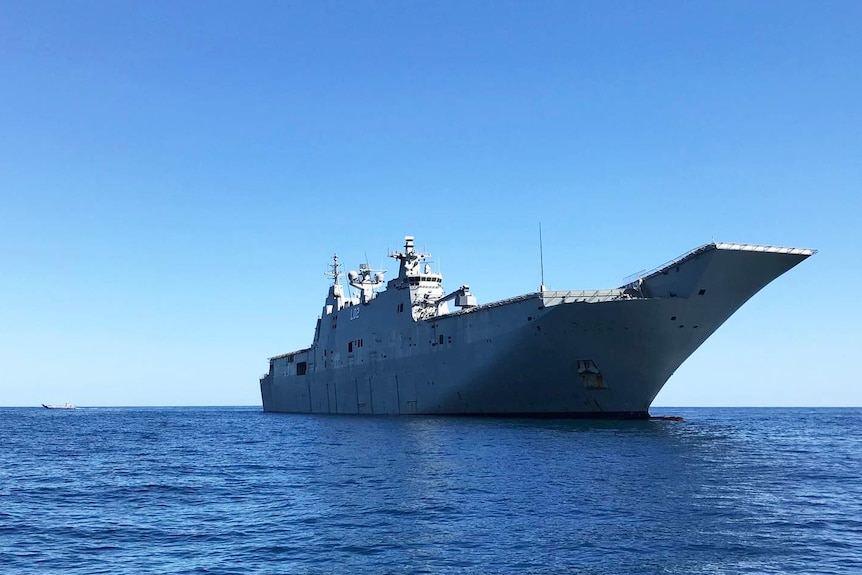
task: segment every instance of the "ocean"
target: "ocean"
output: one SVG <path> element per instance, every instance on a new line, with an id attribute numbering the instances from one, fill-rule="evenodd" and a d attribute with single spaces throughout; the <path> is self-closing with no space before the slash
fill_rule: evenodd
<path id="1" fill-rule="evenodd" d="M 653 414 L 683 416 L 685 421 L 530 420 L 456 417 L 384 417 L 263 414 L 260 408 L 82 408 L 72 411 L 19 408 L 0 408 L 0 574 L 275 574 L 436 573 L 587 574 L 862 573 L 862 409 L 654 408 Z"/>

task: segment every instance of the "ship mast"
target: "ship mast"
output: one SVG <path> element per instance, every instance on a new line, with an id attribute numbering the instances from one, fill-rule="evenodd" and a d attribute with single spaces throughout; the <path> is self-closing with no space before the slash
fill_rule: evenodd
<path id="1" fill-rule="evenodd" d="M 540 292 L 545 292 L 544 275 L 543 252 L 542 230 L 541 223 L 539 221 L 539 230 L 540 264 L 540 272 L 541 276 L 540 285 Z"/>
<path id="2" fill-rule="evenodd" d="M 340 283 L 340 267 L 337 254 L 334 254 L 330 270 L 324 272 L 324 275 L 333 279 L 333 283 L 330 287 L 323 310 L 323 315 L 328 315 L 343 308 L 344 304 L 344 297 L 343 288 Z"/>
<path id="3" fill-rule="evenodd" d="M 333 256 L 333 262 L 330 269 L 323 274 L 327 277 L 333 278 L 333 285 L 339 285 L 340 275 L 340 264 L 338 264 L 338 257 L 336 252 Z"/>
<path id="4" fill-rule="evenodd" d="M 405 236 L 405 243 L 404 252 L 393 251 L 389 256 L 400 261 L 398 279 L 403 279 L 409 276 L 416 275 L 418 272 L 417 268 L 420 262 L 428 259 L 431 254 L 422 252 L 416 252 L 414 245 L 414 236 Z"/>

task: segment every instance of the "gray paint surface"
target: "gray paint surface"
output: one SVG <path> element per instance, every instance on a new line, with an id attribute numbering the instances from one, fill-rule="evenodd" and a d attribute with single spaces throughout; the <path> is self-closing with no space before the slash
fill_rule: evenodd
<path id="1" fill-rule="evenodd" d="M 260 381 L 264 411 L 278 412 L 361 414 L 500 414 L 646 417 L 651 402 L 674 372 L 736 309 L 771 281 L 816 252 L 810 250 L 734 244 L 706 244 L 618 289 L 571 291 L 540 291 L 476 307 L 467 285 L 444 297 L 441 277 L 422 264 L 428 255 L 416 253 L 408 236 L 404 251 L 391 254 L 400 262 L 399 276 L 387 283 L 385 291 L 373 291 L 383 280 L 366 269 L 348 276 L 359 297 L 345 297 L 336 261 L 329 292 L 311 347 L 271 358 L 269 371 Z M 448 311 L 451 304 L 465 305 L 458 311 Z"/>

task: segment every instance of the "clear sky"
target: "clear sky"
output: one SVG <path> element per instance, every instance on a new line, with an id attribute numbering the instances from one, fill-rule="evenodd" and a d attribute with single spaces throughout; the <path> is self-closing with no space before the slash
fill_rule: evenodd
<path id="1" fill-rule="evenodd" d="M 536 290 L 539 283 L 538 222 L 544 231 L 545 283 L 554 290 L 617 287 L 625 275 L 656 265 L 710 240 L 815 248 L 821 252 L 777 280 L 744 306 L 675 373 L 655 405 L 862 405 L 858 360 L 862 350 L 862 230 L 862 3 L 761 1 L 671 2 L 416 2 L 0 1 L 0 406 L 70 401 L 82 405 L 260 405 L 258 378 L 267 369 L 267 357 L 308 345 L 327 290 L 324 268 L 336 250 L 349 270 L 363 261 L 396 269 L 384 255 L 412 233 L 442 269 L 447 290 L 468 282 L 481 303 Z"/>

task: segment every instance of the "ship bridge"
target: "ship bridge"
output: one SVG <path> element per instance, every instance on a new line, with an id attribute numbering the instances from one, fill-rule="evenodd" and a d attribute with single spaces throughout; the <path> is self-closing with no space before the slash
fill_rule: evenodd
<path id="1" fill-rule="evenodd" d="M 469 293 L 469 286 L 462 286 L 456 291 L 446 295 L 442 285 L 442 274 L 433 271 L 429 262 L 430 253 L 416 251 L 413 236 L 405 236 L 404 252 L 395 251 L 389 254 L 392 258 L 399 260 L 399 275 L 387 284 L 387 288 L 398 289 L 409 288 L 414 320 L 422 320 L 449 314 L 448 303 L 454 300 L 455 306 L 463 308 L 473 307 L 477 304 L 475 297 Z"/>

